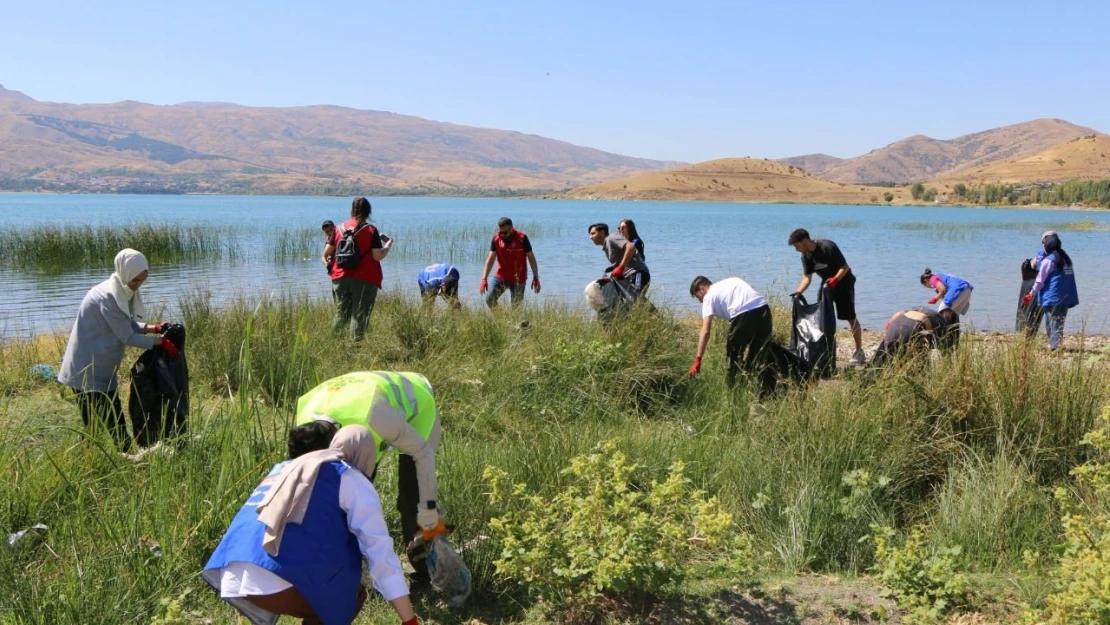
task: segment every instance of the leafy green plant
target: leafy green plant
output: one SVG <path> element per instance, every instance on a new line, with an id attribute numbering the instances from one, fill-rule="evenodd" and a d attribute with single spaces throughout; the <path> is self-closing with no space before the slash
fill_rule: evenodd
<path id="1" fill-rule="evenodd" d="M 968 597 L 968 584 L 965 575 L 957 571 L 956 558 L 960 553 L 960 548 L 931 549 L 923 529 L 915 528 L 902 541 L 891 527 L 872 526 L 872 538 L 875 546 L 875 564 L 873 568 L 884 588 L 881 594 L 892 599 L 904 613 L 903 622 L 910 625 L 936 623 L 954 608 L 966 604 Z"/>
<path id="2" fill-rule="evenodd" d="M 674 462 L 664 480 L 637 487 L 640 470 L 610 440 L 587 454 L 573 458 L 562 474 L 568 484 L 553 497 L 529 491 L 523 484 L 513 483 L 505 470 L 489 467 L 483 476 L 491 488 L 491 502 L 507 509 L 489 524 L 503 551 L 494 564 L 499 575 L 521 584 L 547 602 L 564 608 L 602 597 L 619 599 L 666 591 L 701 571 L 712 570 L 742 578 L 751 575 L 751 546 L 747 535 L 737 530 L 732 515 L 722 510 L 718 500 L 691 486 L 681 462 Z"/>
<path id="3" fill-rule="evenodd" d="M 1027 611 L 1027 621 L 1057 625 L 1065 625 L 1110 622 L 1110 506 L 1110 408 L 1104 412 L 1101 426 L 1087 435 L 1083 442 L 1094 449 L 1093 458 L 1072 470 L 1077 483 L 1074 492 L 1062 487 L 1056 490 L 1056 497 L 1063 510 L 1063 552 L 1056 568 L 1051 574 L 1056 591 L 1047 597 L 1043 611 L 1031 610 Z"/>

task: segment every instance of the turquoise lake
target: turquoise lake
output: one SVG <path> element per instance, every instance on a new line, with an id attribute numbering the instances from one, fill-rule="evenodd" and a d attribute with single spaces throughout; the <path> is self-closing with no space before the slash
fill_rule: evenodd
<path id="1" fill-rule="evenodd" d="M 470 306 L 479 306 L 478 283 L 483 260 L 498 217 L 509 216 L 530 235 L 540 267 L 543 293 L 526 295 L 526 303 L 553 303 L 583 308 L 582 289 L 608 265 L 600 250 L 587 239 L 587 225 L 604 220 L 614 231 L 621 218 L 633 218 L 643 239 L 652 276 L 650 299 L 679 311 L 694 314 L 698 304 L 688 296 L 688 283 L 699 273 L 715 279 L 739 275 L 764 294 L 781 300 L 796 287 L 801 271 L 799 256 L 785 241 L 793 228 L 806 227 L 814 237 L 836 240 L 857 276 L 857 309 L 864 328 L 879 329 L 894 311 L 925 304 L 932 293 L 919 285 L 918 277 L 925 267 L 963 277 L 975 286 L 968 321 L 978 330 L 1013 331 L 1022 260 L 1038 252 L 1041 232 L 1055 228 L 1075 264 L 1081 304 L 1068 315 L 1067 333 L 1110 334 L 1110 211 L 987 209 L 975 208 L 675 203 L 374 197 L 372 220 L 395 240 L 395 253 L 384 261 L 385 290 L 416 293 L 416 272 L 432 262 L 454 260 L 461 270 L 463 299 Z M 292 294 L 326 298 L 331 287 L 318 259 L 323 244 L 318 227 L 325 218 L 339 223 L 348 217 L 351 198 L 246 196 L 153 196 L 0 194 L 0 228 L 34 229 L 43 225 L 155 223 L 203 224 L 227 229 L 234 258 L 192 265 L 154 266 L 143 290 L 148 306 L 172 314 L 181 294 L 205 293 L 217 302 L 239 297 L 260 299 Z M 0 334 L 5 338 L 68 330 L 85 291 L 112 272 L 112 258 L 104 258 L 103 266 L 55 275 L 0 268 Z M 311 253 L 278 262 L 271 249 L 276 232 L 303 231 L 311 240 Z M 473 233 L 484 229 L 490 233 L 451 243 L 438 233 L 463 230 Z"/>

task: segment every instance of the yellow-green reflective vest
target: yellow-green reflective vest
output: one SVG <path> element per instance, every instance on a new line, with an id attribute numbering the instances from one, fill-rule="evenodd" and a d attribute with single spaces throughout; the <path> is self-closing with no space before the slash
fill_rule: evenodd
<path id="1" fill-rule="evenodd" d="M 371 431 L 378 449 L 382 449 L 382 440 L 370 425 L 369 412 L 377 393 L 384 393 L 393 409 L 404 412 L 406 420 L 426 441 L 431 434 L 436 418 L 436 405 L 430 384 L 423 375 L 411 372 L 370 371 L 366 372 L 353 372 L 325 381 L 298 399 L 296 425 L 312 422 L 318 416 L 326 415 L 341 425 L 364 425 Z"/>

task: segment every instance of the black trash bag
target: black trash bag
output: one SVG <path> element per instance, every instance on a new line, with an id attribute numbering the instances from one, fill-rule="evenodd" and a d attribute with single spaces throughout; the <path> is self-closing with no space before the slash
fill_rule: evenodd
<path id="1" fill-rule="evenodd" d="M 131 387 L 128 408 L 136 441 L 142 447 L 150 447 L 164 438 L 174 438 L 185 434 L 187 417 L 189 413 L 189 379 L 185 348 L 186 335 L 184 326 L 177 324 L 172 324 L 162 331 L 162 336 L 178 347 L 178 355 L 171 358 L 161 346 L 146 350 L 131 368 Z"/>
<path id="2" fill-rule="evenodd" d="M 809 304 L 801 294 L 793 298 L 791 343 L 790 349 L 805 365 L 806 370 L 811 376 L 828 377 L 836 372 L 836 343 L 835 339 L 836 323 L 834 304 L 826 286 L 822 283 L 816 303 Z"/>
<path id="3" fill-rule="evenodd" d="M 1019 294 L 1016 317 L 1015 331 L 1019 333 L 1023 331 L 1034 335 L 1039 327 L 1044 314 L 1043 309 L 1035 301 L 1031 301 L 1027 306 L 1023 304 L 1023 298 L 1032 290 L 1039 272 L 1032 265 L 1030 259 L 1025 259 L 1021 265 L 1022 282 Z"/>
<path id="4" fill-rule="evenodd" d="M 809 370 L 805 361 L 793 351 L 786 348 L 774 341 L 771 341 L 768 346 L 777 377 L 782 378 L 788 378 L 797 382 L 802 382 L 806 380 L 809 374 Z"/>

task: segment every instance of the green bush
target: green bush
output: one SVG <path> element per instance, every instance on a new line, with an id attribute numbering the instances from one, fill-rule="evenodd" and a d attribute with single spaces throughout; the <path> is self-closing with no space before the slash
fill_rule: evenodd
<path id="1" fill-rule="evenodd" d="M 898 541 L 897 533 L 889 527 L 872 526 L 872 537 L 875 545 L 875 564 L 873 568 L 884 588 L 881 594 L 892 599 L 903 612 L 903 621 L 906 625 L 936 623 L 952 609 L 966 603 L 968 592 L 968 585 L 965 576 L 957 571 L 956 558 L 960 553 L 960 548 L 931 549 L 922 528 L 914 528 L 903 541 Z"/>
<path id="2" fill-rule="evenodd" d="M 733 577 L 750 577 L 752 557 L 749 537 L 736 529 L 732 515 L 723 511 L 716 498 L 692 487 L 681 462 L 674 462 L 665 479 L 641 486 L 641 472 L 610 440 L 588 454 L 573 458 L 562 474 L 567 483 L 553 498 L 529 491 L 523 484 L 513 483 L 504 469 L 487 468 L 483 477 L 491 488 L 492 504 L 507 509 L 489 523 L 503 550 L 494 564 L 499 575 L 519 583 L 547 603 L 564 609 L 586 607 L 593 598 L 631 599 L 672 589 L 698 572 L 728 573 Z"/>
<path id="3" fill-rule="evenodd" d="M 1077 484 L 1074 492 L 1064 488 L 1057 489 L 1056 496 L 1064 511 L 1063 522 L 1063 553 L 1052 576 L 1056 591 L 1048 597 L 1043 611 L 1030 610 L 1027 616 L 1030 622 L 1042 622 L 1051 625 L 1073 625 L 1110 622 L 1110 422 L 1110 409 L 1107 409 L 1102 427 L 1087 435 L 1083 442 L 1095 449 L 1094 457 L 1073 471 Z"/>

